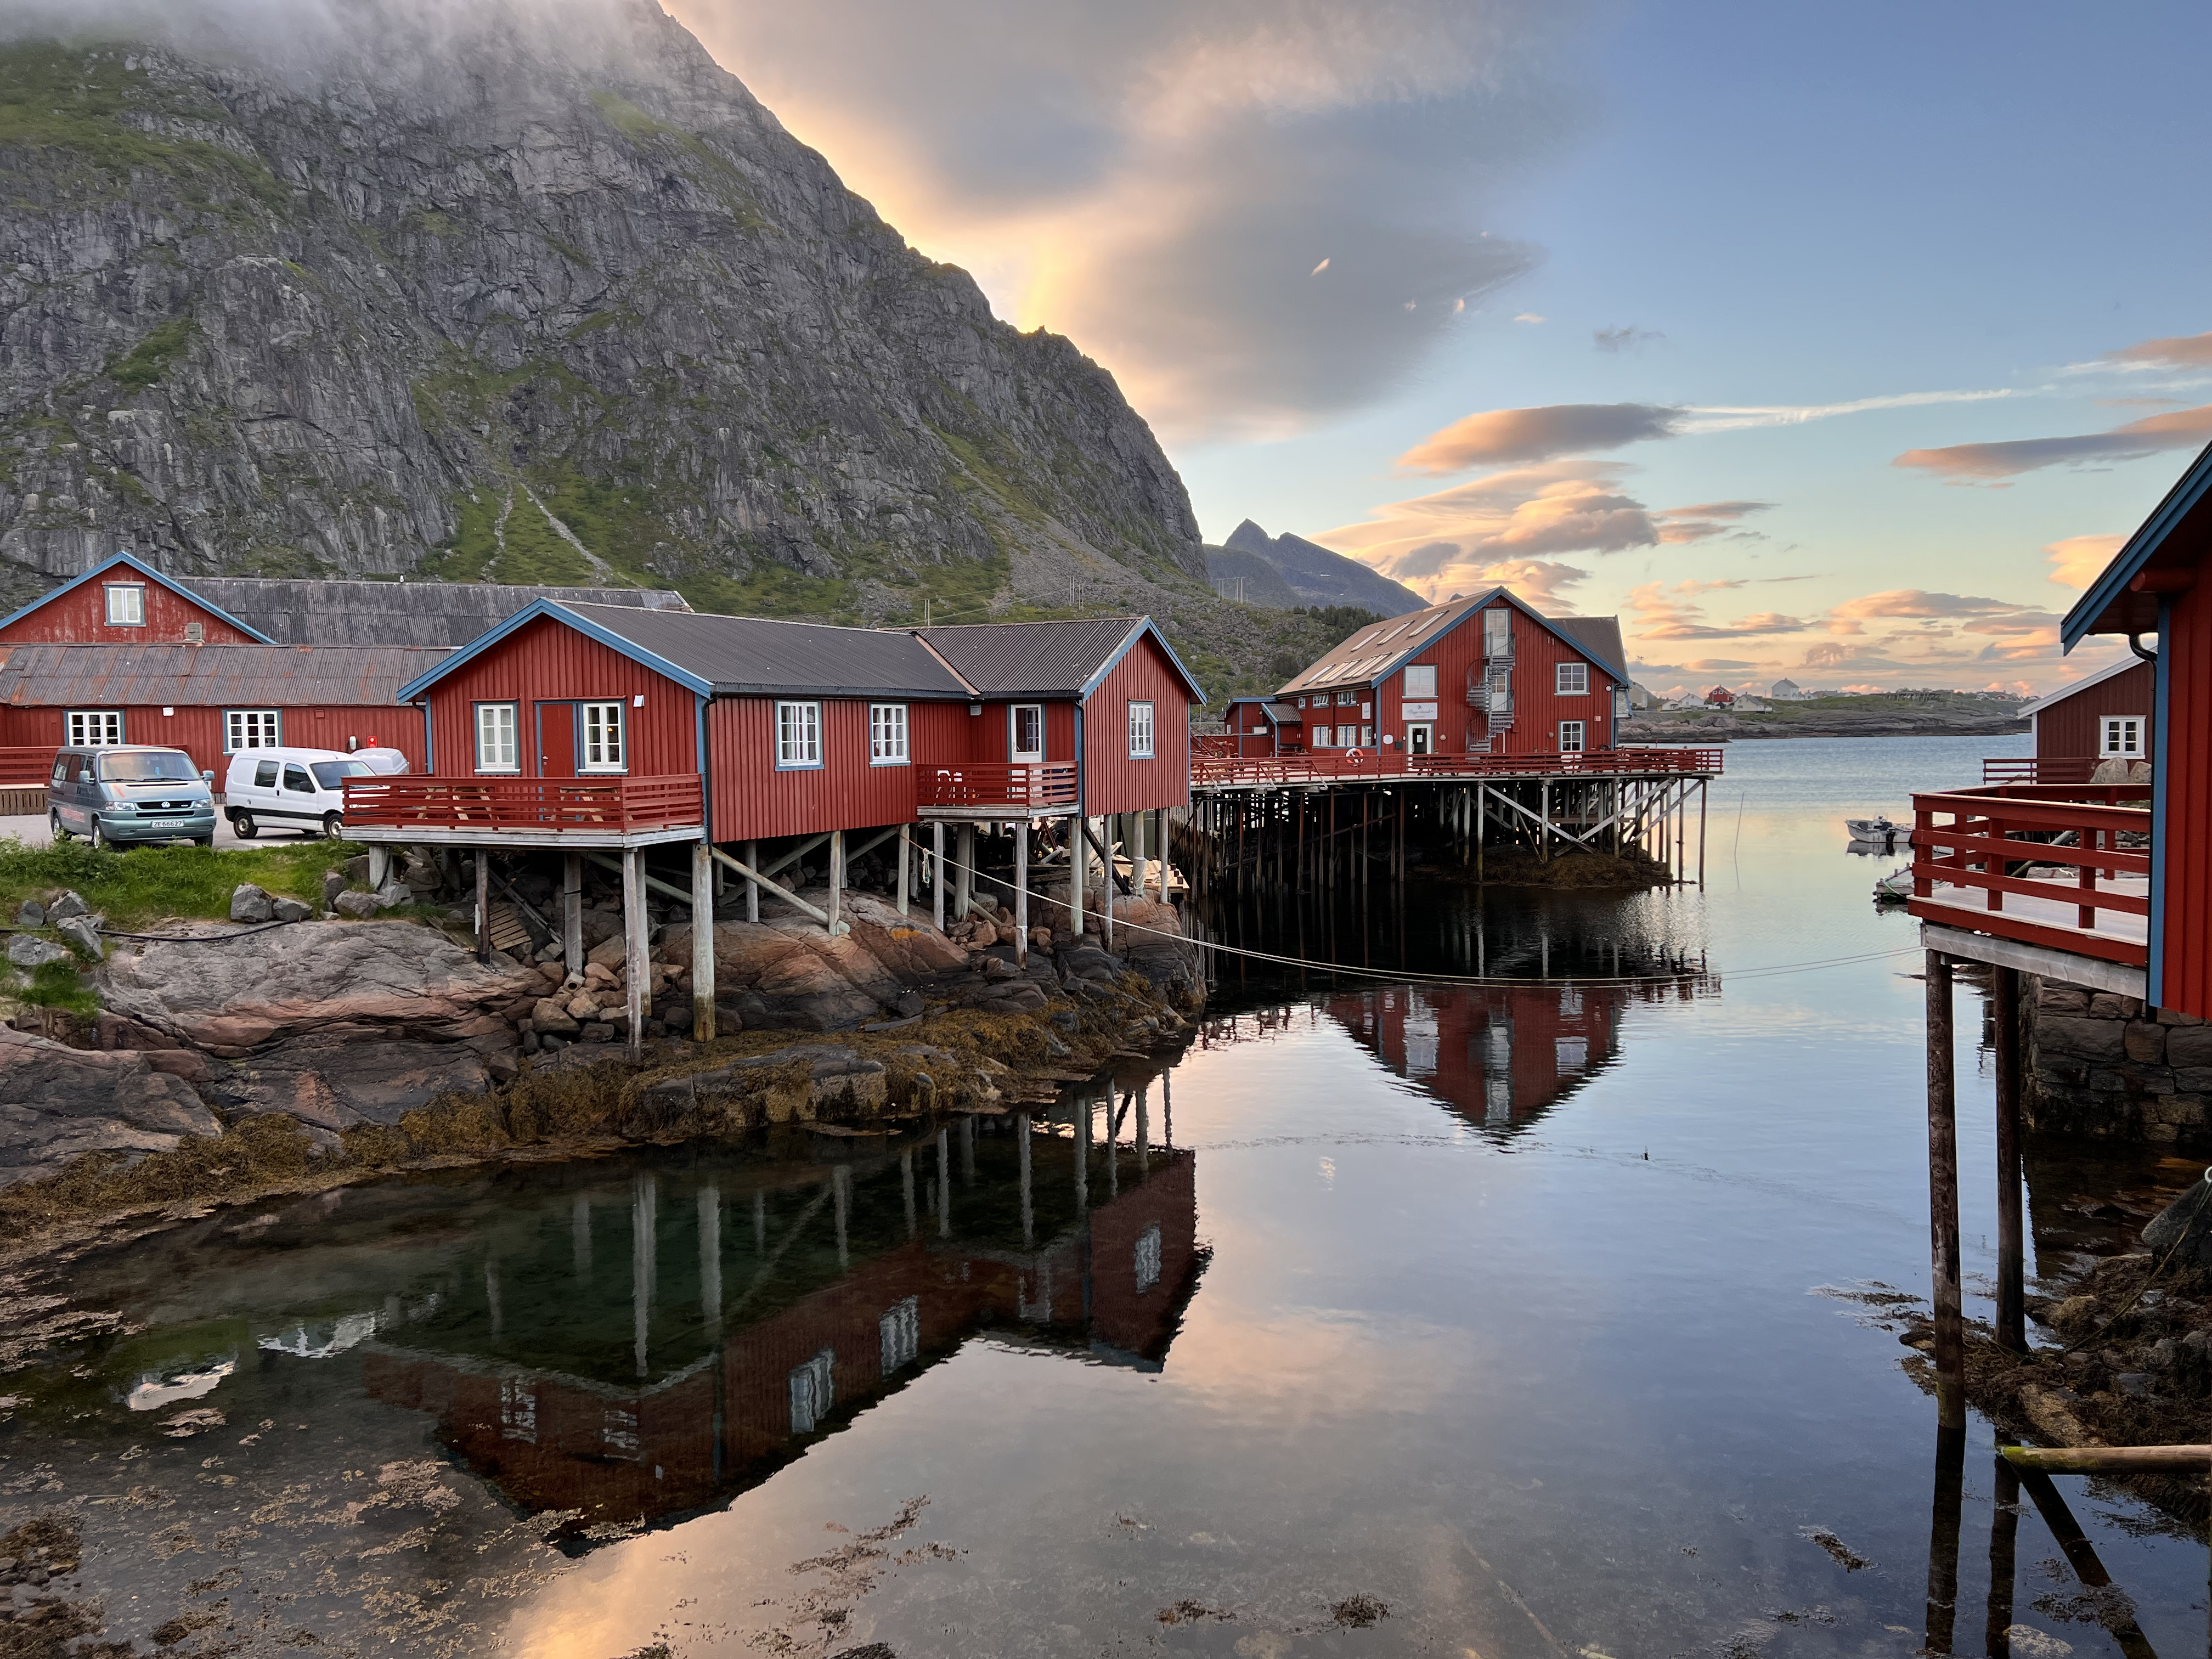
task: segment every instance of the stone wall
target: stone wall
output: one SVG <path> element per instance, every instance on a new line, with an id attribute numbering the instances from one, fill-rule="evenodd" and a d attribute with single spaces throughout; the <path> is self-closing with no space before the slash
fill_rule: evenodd
<path id="1" fill-rule="evenodd" d="M 2022 975 L 2023 1114 L 2036 1131 L 2199 1146 L 2212 1146 L 2207 1129 L 2207 1102 L 2212 1100 L 2212 1026 L 2194 1016 L 2152 1008 L 2136 999 Z"/>

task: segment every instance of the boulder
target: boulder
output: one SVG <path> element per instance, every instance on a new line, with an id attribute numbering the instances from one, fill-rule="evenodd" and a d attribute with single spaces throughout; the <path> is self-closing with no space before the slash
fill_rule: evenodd
<path id="1" fill-rule="evenodd" d="M 20 905 L 14 924 L 17 928 L 35 929 L 44 927 L 46 923 L 46 913 L 44 906 L 36 900 L 27 899 Z"/>
<path id="2" fill-rule="evenodd" d="M 274 901 L 270 894 L 258 884 L 240 884 L 234 890 L 230 901 L 229 917 L 232 921 L 247 924 L 266 922 L 274 919 Z"/>
<path id="3" fill-rule="evenodd" d="M 273 899 L 272 908 L 273 919 L 280 922 L 300 922 L 310 919 L 313 914 L 313 908 L 307 903 L 288 896 L 279 896 Z"/>
<path id="4" fill-rule="evenodd" d="M 57 921 L 70 917 L 87 915 L 90 911 L 88 903 L 75 890 L 65 890 L 46 908 L 48 920 Z"/>
<path id="5" fill-rule="evenodd" d="M 742 996 L 743 1018 L 748 1026 L 785 1024 L 829 1030 L 864 1024 L 896 1013 L 914 986 L 961 969 L 966 956 L 923 919 L 900 916 L 894 907 L 864 893 L 848 892 L 841 903 L 850 932 L 833 939 L 808 917 L 787 917 L 760 923 L 716 922 L 714 932 L 717 996 Z M 682 924 L 668 928 L 660 948 L 662 955 L 688 963 L 691 950 L 690 927 Z"/>
<path id="6" fill-rule="evenodd" d="M 597 966 L 610 972 L 623 963 L 625 957 L 625 942 L 618 931 L 592 947 L 586 956 L 587 967 Z"/>
<path id="7" fill-rule="evenodd" d="M 0 1027 L 0 1185 L 51 1172 L 81 1153 L 106 1150 L 132 1155 L 174 1148 L 185 1135 L 211 1136 L 221 1133 L 221 1123 L 190 1083 L 157 1069 L 146 1053 L 78 1050 L 29 1033 Z"/>
<path id="8" fill-rule="evenodd" d="M 558 999 L 546 996 L 537 1002 L 530 1017 L 532 1030 L 541 1034 L 572 1035 L 579 1030 L 579 1023 Z"/>
<path id="9" fill-rule="evenodd" d="M 323 905 L 325 909 L 335 908 L 337 897 L 347 891 L 351 884 L 344 873 L 337 871 L 331 871 L 325 873 L 322 883 Z"/>
<path id="10" fill-rule="evenodd" d="M 338 915 L 363 921 L 376 915 L 380 908 L 376 894 L 360 891 L 348 891 L 338 894 L 332 902 L 332 908 Z"/>
<path id="11" fill-rule="evenodd" d="M 2212 1268 L 2212 1170 L 2207 1170 L 2207 1178 L 2196 1182 L 2145 1227 L 2141 1237 L 2155 1259 L 2162 1260 L 2169 1250 L 2175 1251 L 2175 1265 L 2185 1269 Z"/>
<path id="12" fill-rule="evenodd" d="M 337 924 L 310 922 L 214 941 L 157 941 L 116 950 L 109 957 L 107 1003 L 113 1012 L 237 1066 L 238 1105 L 247 1110 L 282 1110 L 329 1129 L 366 1119 L 388 1123 L 446 1089 L 482 1088 L 486 1079 L 485 1056 L 514 1048 L 513 1016 L 531 1012 L 544 985 L 534 971 L 488 968 L 442 933 L 410 923 Z"/>
<path id="13" fill-rule="evenodd" d="M 51 963 L 72 961 L 72 952 L 62 945 L 27 934 L 16 934 L 9 939 L 5 953 L 7 962 L 18 969 L 31 970 Z"/>
<path id="14" fill-rule="evenodd" d="M 60 921 L 56 928 L 64 940 L 82 958 L 96 963 L 105 957 L 105 948 L 96 927 L 91 918 L 85 916 L 72 916 Z"/>
<path id="15" fill-rule="evenodd" d="M 387 909 L 414 902 L 416 896 L 413 889 L 395 880 L 388 882 L 373 896 L 379 909 Z"/>
<path id="16" fill-rule="evenodd" d="M 348 884 L 366 884 L 369 878 L 372 860 L 370 854 L 362 854 L 346 860 L 343 868 Z"/>

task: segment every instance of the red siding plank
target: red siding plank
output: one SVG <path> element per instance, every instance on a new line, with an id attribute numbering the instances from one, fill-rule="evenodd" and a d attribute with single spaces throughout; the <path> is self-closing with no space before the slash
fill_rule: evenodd
<path id="1" fill-rule="evenodd" d="M 2200 580 L 2196 586 L 2172 598 L 2160 641 L 2167 677 L 2162 775 L 2163 812 L 2154 830 L 2162 866 L 2159 1003 L 2169 1010 L 2212 1019 L 2212 585 Z"/>

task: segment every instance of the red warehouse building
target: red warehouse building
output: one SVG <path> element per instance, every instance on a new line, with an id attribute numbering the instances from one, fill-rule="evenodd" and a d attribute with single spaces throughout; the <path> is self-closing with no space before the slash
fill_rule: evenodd
<path id="1" fill-rule="evenodd" d="M 1312 754 L 1357 750 L 1409 756 L 1577 754 L 1612 749 L 1615 719 L 1625 716 L 1628 680 L 1619 624 L 1613 618 L 1547 618 L 1504 588 L 1371 625 L 1346 639 L 1276 694 L 1304 711 L 1304 746 Z"/>

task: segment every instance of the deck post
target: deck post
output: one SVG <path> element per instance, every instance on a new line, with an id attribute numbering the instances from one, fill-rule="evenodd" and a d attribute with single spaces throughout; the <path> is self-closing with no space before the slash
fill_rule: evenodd
<path id="1" fill-rule="evenodd" d="M 826 929 L 834 937 L 836 933 L 840 917 L 842 893 L 845 882 L 844 832 L 841 830 L 830 831 L 828 875 L 829 887 Z"/>
<path id="2" fill-rule="evenodd" d="M 712 856 L 711 843 L 704 839 L 693 844 L 691 861 L 692 913 L 692 1039 L 696 1042 L 712 1042 L 715 1036 L 715 978 L 714 894 L 720 869 Z"/>
<path id="3" fill-rule="evenodd" d="M 1998 1252 L 1996 1336 L 1999 1345 L 2021 1353 L 2027 1352 L 2024 1306 L 2024 1243 L 2020 1092 L 2020 972 L 2015 969 L 1999 967 L 1992 970 L 1996 1150 L 1998 1188 Z"/>
<path id="4" fill-rule="evenodd" d="M 746 919 L 749 923 L 757 924 L 759 921 L 760 885 L 757 879 L 749 877 L 746 884 Z M 758 841 L 747 841 L 744 846 L 744 863 L 754 871 L 759 870 Z"/>
<path id="5" fill-rule="evenodd" d="M 479 963 L 488 963 L 492 951 L 489 907 L 489 854 L 488 849 L 477 848 L 474 856 L 476 954 Z"/>
<path id="6" fill-rule="evenodd" d="M 910 895 L 911 848 L 908 824 L 901 823 L 897 835 L 897 912 L 903 917 L 909 914 Z"/>
<path id="7" fill-rule="evenodd" d="M 1085 882 L 1089 852 L 1085 836 L 1088 819 L 1079 814 L 1070 824 L 1068 841 L 1070 854 L 1070 929 L 1073 939 L 1079 944 L 1085 931 Z"/>
<path id="8" fill-rule="evenodd" d="M 1550 810 L 1551 797 L 1549 777 L 1540 779 L 1540 858 L 1548 860 L 1552 839 Z"/>
<path id="9" fill-rule="evenodd" d="M 568 851 L 562 854 L 562 933 L 564 971 L 569 975 L 581 975 L 586 965 L 582 933 L 584 861 L 581 852 Z"/>
<path id="10" fill-rule="evenodd" d="M 1016 960 L 1018 966 L 1026 969 L 1029 951 L 1028 856 L 1031 827 L 1025 818 L 1014 824 L 1013 875 L 1013 899 L 1016 934 Z"/>
<path id="11" fill-rule="evenodd" d="M 1474 832 L 1475 870 L 1479 884 L 1483 878 L 1488 808 L 1487 796 L 1491 786 L 1486 781 L 1476 783 L 1474 793 L 1475 817 Z"/>
<path id="12" fill-rule="evenodd" d="M 634 1059 L 642 1054 L 646 1009 L 645 989 L 649 973 L 642 849 L 635 847 L 622 849 L 623 911 L 629 1049 Z"/>
<path id="13" fill-rule="evenodd" d="M 1146 812 L 1139 811 L 1124 816 L 1125 835 L 1132 861 L 1133 896 L 1140 901 L 1146 898 L 1149 872 L 1146 842 Z"/>
<path id="14" fill-rule="evenodd" d="M 932 823 L 932 894 L 933 926 L 942 933 L 945 924 L 945 825 L 941 819 Z"/>
<path id="15" fill-rule="evenodd" d="M 1934 1352 L 1940 1428 L 1963 1429 L 1966 1420 L 1963 1381 L 1963 1330 L 1953 1033 L 1953 972 L 1950 959 L 1936 951 L 1926 952 L 1926 1062 L 1929 1158 L 1932 1300 L 1935 1331 Z"/>
<path id="16" fill-rule="evenodd" d="M 392 865 L 392 853 L 389 848 L 380 845 L 372 845 L 368 852 L 368 884 L 371 891 L 380 891 L 388 881 Z"/>
<path id="17" fill-rule="evenodd" d="M 958 827 L 955 896 L 956 899 L 956 919 L 963 920 L 970 914 L 975 848 L 975 828 L 972 823 L 963 823 Z"/>
<path id="18" fill-rule="evenodd" d="M 1109 954 L 1114 951 L 1115 929 L 1115 901 L 1113 844 L 1110 836 L 1112 817 L 1102 815 L 1099 820 L 1099 838 L 1102 852 L 1103 946 Z"/>

